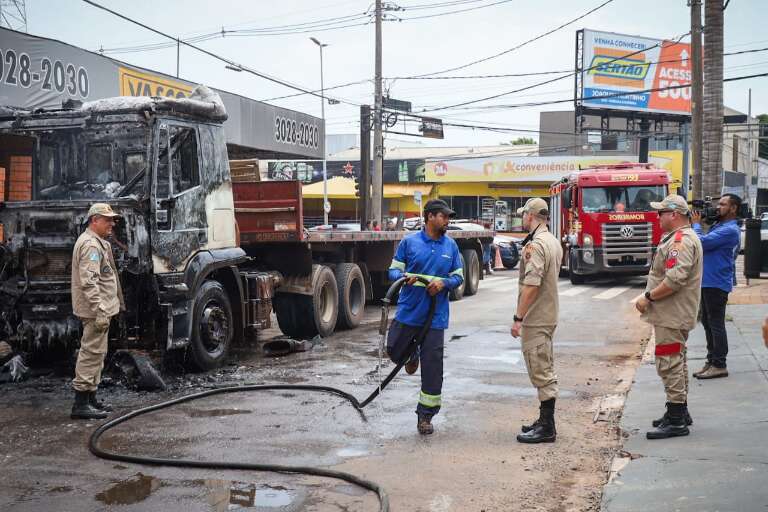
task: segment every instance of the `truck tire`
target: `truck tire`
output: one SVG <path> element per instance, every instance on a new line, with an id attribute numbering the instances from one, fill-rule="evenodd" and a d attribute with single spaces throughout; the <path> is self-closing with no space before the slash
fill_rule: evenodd
<path id="1" fill-rule="evenodd" d="M 466 280 L 464 280 L 460 286 L 454 289 L 449 292 L 449 301 L 458 301 L 462 299 L 464 295 L 466 286 Z M 462 268 L 466 268 L 465 260 L 463 255 L 460 256 L 462 263 Z"/>
<path id="2" fill-rule="evenodd" d="M 233 316 L 230 301 L 223 287 L 218 281 L 206 279 L 198 289 L 194 299 L 192 325 L 192 336 L 190 345 L 191 361 L 195 368 L 202 371 L 206 371 L 222 366 L 226 361 L 232 341 L 234 331 Z"/>
<path id="3" fill-rule="evenodd" d="M 277 294 L 274 299 L 274 304 L 279 326 L 282 332 L 291 337 L 302 339 L 307 339 L 318 335 L 326 337 L 333 333 L 337 322 L 339 306 L 339 299 L 336 279 L 332 270 L 326 266 L 320 266 L 313 281 L 313 295 L 287 294 Z"/>
<path id="4" fill-rule="evenodd" d="M 471 296 L 477 293 L 479 286 L 481 269 L 480 266 L 480 261 L 476 251 L 471 249 L 466 249 L 461 252 L 465 265 L 464 268 L 464 278 L 465 282 L 464 295 Z"/>
<path id="5" fill-rule="evenodd" d="M 357 327 L 362 320 L 365 312 L 366 292 L 365 280 L 362 271 L 358 265 L 353 263 L 342 263 L 336 266 L 335 275 L 338 292 L 338 314 L 337 327 L 343 329 L 351 329 Z"/>
<path id="6" fill-rule="evenodd" d="M 571 253 L 569 253 L 569 275 L 570 281 L 573 285 L 577 285 L 584 284 L 586 280 L 586 276 L 576 274 L 573 269 L 575 268 L 574 261 L 575 256 Z"/>

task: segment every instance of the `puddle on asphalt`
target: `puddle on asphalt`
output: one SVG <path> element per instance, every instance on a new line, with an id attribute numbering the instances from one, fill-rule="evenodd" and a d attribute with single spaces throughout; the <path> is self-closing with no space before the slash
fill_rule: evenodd
<path id="1" fill-rule="evenodd" d="M 360 448 L 347 447 L 341 449 L 336 452 L 337 456 L 346 458 L 353 457 L 358 457 L 365 456 L 370 454 L 370 452 L 364 449 Z"/>
<path id="2" fill-rule="evenodd" d="M 117 483 L 108 489 L 96 495 L 95 499 L 107 505 L 128 505 L 137 503 L 143 501 L 162 485 L 161 481 L 154 477 L 138 473 L 137 475 L 129 479 Z"/>
<path id="3" fill-rule="evenodd" d="M 228 409 L 187 409 L 186 411 L 189 416 L 194 418 L 207 417 L 213 417 L 233 415 L 244 414 L 249 414 L 253 412 L 251 410 L 234 408 Z"/>
<path id="4" fill-rule="evenodd" d="M 221 512 L 243 508 L 273 509 L 285 512 L 300 510 L 307 496 L 306 491 L 278 486 L 259 485 L 251 483 L 211 479 L 184 481 L 179 482 L 162 480 L 138 472 L 134 477 L 117 483 L 103 492 L 96 494 L 95 499 L 107 505 L 130 505 L 144 501 L 158 489 L 162 487 L 178 486 L 187 487 L 199 487 L 203 489 L 202 498 L 217 512 Z"/>

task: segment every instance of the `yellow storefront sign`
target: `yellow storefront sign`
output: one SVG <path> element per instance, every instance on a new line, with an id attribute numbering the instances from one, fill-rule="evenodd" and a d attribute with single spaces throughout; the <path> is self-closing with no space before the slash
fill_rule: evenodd
<path id="1" fill-rule="evenodd" d="M 120 96 L 154 96 L 180 98 L 184 98 L 188 97 L 194 86 L 182 82 L 128 68 L 120 67 L 119 74 Z"/>

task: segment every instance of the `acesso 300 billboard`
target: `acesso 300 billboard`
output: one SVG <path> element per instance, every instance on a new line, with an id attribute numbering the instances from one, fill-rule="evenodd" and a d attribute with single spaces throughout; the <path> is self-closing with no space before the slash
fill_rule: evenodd
<path id="1" fill-rule="evenodd" d="M 682 114 L 690 114 L 691 102 L 690 87 L 677 87 L 691 83 L 690 44 L 604 32 L 583 30 L 582 89 L 581 93 L 582 105 L 589 107 Z"/>

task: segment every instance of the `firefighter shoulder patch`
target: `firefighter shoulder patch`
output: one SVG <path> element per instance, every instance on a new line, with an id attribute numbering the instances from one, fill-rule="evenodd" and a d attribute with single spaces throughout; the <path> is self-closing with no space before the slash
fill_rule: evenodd
<path id="1" fill-rule="evenodd" d="M 100 260 L 98 252 L 94 251 L 89 255 L 89 260 L 92 261 L 96 262 Z"/>

